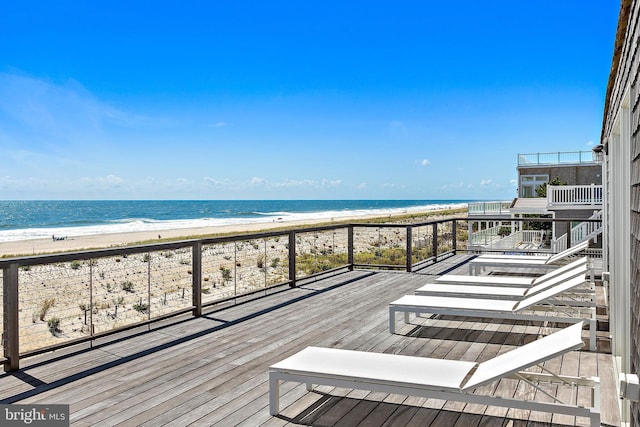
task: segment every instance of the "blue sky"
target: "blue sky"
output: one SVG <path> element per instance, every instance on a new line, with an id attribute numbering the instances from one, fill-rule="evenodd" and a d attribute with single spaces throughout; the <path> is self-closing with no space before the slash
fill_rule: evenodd
<path id="1" fill-rule="evenodd" d="M 3 4 L 0 25 L 0 199 L 512 199 L 516 194 L 516 162 L 518 153 L 590 150 L 599 139 L 619 5 L 617 1 L 549 0 L 523 1 L 192 1 L 25 1 Z"/>

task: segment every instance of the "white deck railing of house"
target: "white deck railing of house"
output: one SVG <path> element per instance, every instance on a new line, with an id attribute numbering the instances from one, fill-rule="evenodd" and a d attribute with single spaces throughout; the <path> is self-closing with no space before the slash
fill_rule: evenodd
<path id="1" fill-rule="evenodd" d="M 488 228 L 471 233 L 471 245 L 488 245 L 500 239 L 498 232 L 502 226 L 498 225 L 493 227 Z"/>
<path id="2" fill-rule="evenodd" d="M 575 245 L 589 239 L 594 238 L 602 231 L 602 222 L 581 222 L 571 228 L 571 239 L 572 245 Z M 564 234 L 554 241 L 552 243 L 552 248 L 554 252 L 559 252 L 567 249 L 567 234 Z M 600 211 L 593 214 L 589 219 L 602 219 L 602 213 Z"/>
<path id="3" fill-rule="evenodd" d="M 538 249 L 542 243 L 543 231 L 541 230 L 520 230 L 501 239 L 492 245 L 492 249 Z"/>
<path id="4" fill-rule="evenodd" d="M 597 208 L 602 205 L 603 186 L 592 184 L 590 185 L 579 185 L 547 186 L 547 207 L 558 207 L 577 208 L 592 207 Z"/>
<path id="5" fill-rule="evenodd" d="M 510 214 L 510 207 L 512 202 L 508 201 L 493 201 L 489 202 L 474 202 L 468 203 L 468 215 L 491 215 Z"/>

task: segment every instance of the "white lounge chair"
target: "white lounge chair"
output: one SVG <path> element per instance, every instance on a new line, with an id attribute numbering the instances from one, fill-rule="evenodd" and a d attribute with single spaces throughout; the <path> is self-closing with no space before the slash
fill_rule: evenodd
<path id="1" fill-rule="evenodd" d="M 389 329 L 391 333 L 395 333 L 396 312 L 401 312 L 405 314 L 405 323 L 409 323 L 409 313 L 422 314 L 426 313 L 459 316 L 492 318 L 515 319 L 533 321 L 545 321 L 565 323 L 587 322 L 590 330 L 590 349 L 595 352 L 596 346 L 596 312 L 594 306 L 576 306 L 567 304 L 561 305 L 554 299 L 557 295 L 579 286 L 587 282 L 584 274 L 562 282 L 552 287 L 517 301 L 477 298 L 411 295 L 406 295 L 389 304 Z"/>
<path id="2" fill-rule="evenodd" d="M 593 281 L 592 267 L 591 269 L 588 257 L 582 257 L 567 264 L 554 269 L 541 276 L 528 276 L 524 277 L 520 276 L 470 275 L 447 274 L 437 277 L 435 282 L 439 284 L 463 284 L 476 285 L 480 286 L 485 285 L 495 287 L 501 286 L 504 287 L 531 287 L 553 278 L 570 270 L 587 266 L 591 275 L 591 281 Z"/>
<path id="3" fill-rule="evenodd" d="M 588 271 L 587 264 L 583 258 L 532 281 L 533 286 L 491 286 L 487 283 L 480 285 L 452 282 L 427 284 L 415 290 L 415 295 L 446 296 L 473 298 L 483 298 L 496 299 L 519 300 L 551 288 L 577 276 L 584 276 Z M 585 288 L 570 290 L 580 298 L 575 301 L 578 305 L 595 304 L 595 287 L 592 282 Z M 488 276 L 466 276 L 474 278 Z M 590 301 L 584 301 L 584 297 L 588 297 Z M 568 299 L 565 303 L 572 303 Z"/>
<path id="4" fill-rule="evenodd" d="M 479 256 L 468 263 L 469 267 L 469 274 L 473 275 L 478 273 L 487 267 L 518 267 L 541 268 L 555 268 L 561 263 L 565 261 L 567 257 L 574 255 L 588 248 L 589 241 L 585 241 L 580 243 L 554 255 L 537 256 L 517 255 L 491 255 L 487 254 Z"/>
<path id="5" fill-rule="evenodd" d="M 582 327 L 580 323 L 480 363 L 460 360 L 449 360 L 326 348 L 308 347 L 269 368 L 270 413 L 276 416 L 279 412 L 279 381 L 293 381 L 307 384 L 307 390 L 311 391 L 314 385 L 324 385 L 472 403 L 552 413 L 558 413 L 589 418 L 592 426 L 600 425 L 600 390 L 598 378 L 570 377 L 547 373 L 531 373 L 524 370 L 583 346 L 581 335 Z M 545 394 L 550 395 L 535 384 L 544 382 L 571 384 L 590 388 L 592 400 L 589 407 L 559 402 L 553 395 L 554 403 L 541 402 L 470 393 L 474 389 L 497 381 L 503 378 L 511 378 L 523 380 L 532 385 Z"/>

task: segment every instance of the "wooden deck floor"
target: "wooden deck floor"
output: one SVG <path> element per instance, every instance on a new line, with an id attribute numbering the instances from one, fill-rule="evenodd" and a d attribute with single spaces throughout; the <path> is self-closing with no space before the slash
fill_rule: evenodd
<path id="1" fill-rule="evenodd" d="M 406 326 L 399 321 L 396 335 L 388 333 L 388 302 L 409 293 L 444 271 L 466 272 L 466 267 L 455 268 L 456 257 L 416 274 L 360 271 L 348 272 L 249 302 L 209 313 L 200 318 L 154 326 L 152 330 L 104 343 L 96 342 L 92 348 L 75 348 L 22 361 L 20 372 L 0 375 L 0 403 L 70 404 L 72 426 L 119 425 L 277 426 L 288 425 L 345 426 L 465 426 L 584 425 L 586 420 L 554 415 L 346 389 L 323 387 L 309 393 L 302 384 L 284 383 L 281 387 L 281 416 L 271 417 L 268 410 L 268 367 L 308 345 L 445 358 L 482 361 L 529 341 L 549 329 L 530 323 L 501 320 L 443 317 L 437 319 L 421 318 Z M 582 351 L 571 353 L 554 362 L 565 375 L 600 375 L 602 382 L 602 422 L 607 425 L 619 425 L 612 362 L 610 354 Z M 512 380 L 502 380 L 493 386 L 500 393 L 531 399 L 536 397 L 531 388 Z"/>

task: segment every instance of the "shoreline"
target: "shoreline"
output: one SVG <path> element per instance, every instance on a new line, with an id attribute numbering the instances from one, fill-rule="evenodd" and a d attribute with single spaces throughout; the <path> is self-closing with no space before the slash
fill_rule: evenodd
<path id="1" fill-rule="evenodd" d="M 169 229 L 164 230 L 131 232 L 77 236 L 66 238 L 62 240 L 55 240 L 51 238 L 14 241 L 0 243 L 0 257 L 27 256 L 118 247 L 155 242 L 162 242 L 170 240 L 184 240 L 209 236 L 233 234 L 244 234 L 307 226 L 379 220 L 392 223 L 394 219 L 425 218 L 435 220 L 457 215 L 465 211 L 461 209 L 442 209 L 440 210 L 429 210 L 404 213 L 383 215 L 375 214 L 350 217 L 343 217 L 338 220 L 329 221 L 325 219 L 280 221 L 230 225 Z"/>

